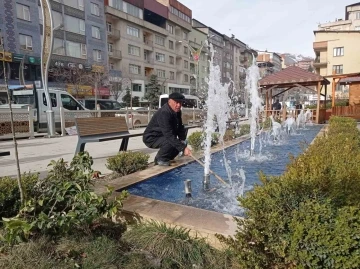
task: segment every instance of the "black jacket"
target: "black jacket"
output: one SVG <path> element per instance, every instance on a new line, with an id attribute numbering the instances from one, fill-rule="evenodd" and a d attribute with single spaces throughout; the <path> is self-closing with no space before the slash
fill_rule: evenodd
<path id="1" fill-rule="evenodd" d="M 180 140 L 186 140 L 184 124 L 182 124 L 181 111 L 177 113 L 170 108 L 168 104 L 165 104 L 155 113 L 144 132 L 143 141 L 146 145 L 150 145 L 160 137 L 165 137 L 169 142 L 173 146 L 179 151 L 183 151 L 186 146 Z"/>

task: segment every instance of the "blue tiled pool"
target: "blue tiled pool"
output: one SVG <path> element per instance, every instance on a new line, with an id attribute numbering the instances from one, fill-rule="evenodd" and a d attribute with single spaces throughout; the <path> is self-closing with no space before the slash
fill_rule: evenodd
<path id="1" fill-rule="evenodd" d="M 263 171 L 267 175 L 279 175 L 283 173 L 289 161 L 289 154 L 296 156 L 302 152 L 303 143 L 310 143 L 316 136 L 322 127 L 321 125 L 314 125 L 298 131 L 298 134 L 288 136 L 280 142 L 263 143 L 262 155 L 255 158 L 249 158 L 250 139 L 237 145 L 230 147 L 225 150 L 227 159 L 233 175 L 232 178 L 233 183 L 232 188 L 227 187 L 218 182 L 215 177 L 211 176 L 211 186 L 216 191 L 208 192 L 203 192 L 202 182 L 204 170 L 202 166 L 195 161 L 185 166 L 177 168 L 169 172 L 156 176 L 127 188 L 128 191 L 132 194 L 145 197 L 180 204 L 185 204 L 191 206 L 208 210 L 240 216 L 242 215 L 242 210 L 238 205 L 236 198 L 241 191 L 242 181 L 240 176 L 236 175 L 239 168 L 244 168 L 246 179 L 244 187 L 245 192 L 251 190 L 255 184 L 261 184 L 258 178 L 259 171 Z M 228 182 L 228 178 L 224 164 L 223 152 L 218 152 L 212 155 L 212 160 L 211 169 Z M 184 183 L 186 179 L 192 180 L 192 199 L 185 198 Z"/>

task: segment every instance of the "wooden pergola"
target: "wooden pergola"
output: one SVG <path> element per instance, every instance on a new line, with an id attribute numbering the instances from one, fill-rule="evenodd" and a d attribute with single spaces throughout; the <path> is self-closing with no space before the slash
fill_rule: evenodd
<path id="1" fill-rule="evenodd" d="M 320 107 L 321 96 L 325 96 L 325 102 L 326 104 L 327 87 L 330 83 L 327 79 L 319 75 L 305 70 L 296 66 L 292 66 L 270 75 L 265 77 L 259 81 L 259 86 L 261 87 L 261 91 L 264 92 L 265 90 L 266 101 L 265 99 L 266 110 L 269 110 L 269 107 L 271 107 L 271 100 L 275 97 L 288 91 L 296 87 L 301 88 L 305 90 L 309 90 L 314 91 L 314 89 L 308 87 L 315 87 L 317 94 L 316 124 L 324 121 L 325 117 L 325 109 L 321 110 Z M 274 95 L 272 94 L 274 89 L 280 89 L 282 90 Z M 321 93 L 324 86 L 325 88 L 325 93 L 323 94 Z"/>

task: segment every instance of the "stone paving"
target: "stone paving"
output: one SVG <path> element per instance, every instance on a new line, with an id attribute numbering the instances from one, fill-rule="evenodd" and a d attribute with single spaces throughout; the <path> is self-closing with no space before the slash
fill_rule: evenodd
<path id="1" fill-rule="evenodd" d="M 78 136 L 64 136 L 66 137 L 46 138 L 22 139 L 18 140 L 18 148 L 21 172 L 40 172 L 41 177 L 42 176 L 46 175 L 47 166 L 51 160 L 57 160 L 62 158 L 66 161 L 71 161 L 74 154 L 78 139 Z M 112 172 L 106 168 L 106 160 L 108 157 L 116 155 L 121 144 L 121 140 L 116 140 L 98 143 L 87 143 L 85 149 L 93 158 L 94 162 L 93 169 L 100 171 L 103 175 Z M 17 172 L 16 167 L 13 142 L 12 140 L 8 141 L 0 141 L 0 151 L 10 151 L 10 156 L 0 157 L 0 176 L 15 176 Z M 142 141 L 142 137 L 134 137 L 129 140 L 128 150 L 135 151 L 141 151 L 150 155 L 149 163 L 153 161 L 156 154 L 157 150 L 147 148 Z M 145 128 L 141 128 L 134 130 L 130 130 L 130 133 L 136 133 L 143 132 Z M 189 134 L 195 131 L 201 129 L 190 129 Z"/>

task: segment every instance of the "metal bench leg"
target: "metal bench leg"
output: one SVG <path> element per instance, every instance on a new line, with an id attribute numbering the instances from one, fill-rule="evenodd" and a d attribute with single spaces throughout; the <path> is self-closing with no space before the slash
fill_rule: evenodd
<path id="1" fill-rule="evenodd" d="M 81 140 L 79 140 L 76 148 L 75 155 L 79 153 L 80 152 L 84 152 L 85 148 L 86 142 L 85 142 Z"/>
<path id="2" fill-rule="evenodd" d="M 122 139 L 121 145 L 119 151 L 125 151 L 127 150 L 128 142 L 129 138 L 127 137 L 126 137 Z"/>

